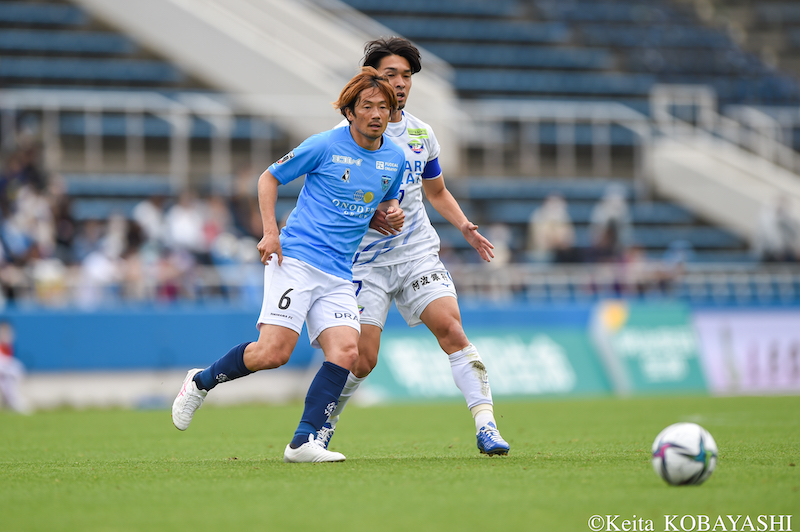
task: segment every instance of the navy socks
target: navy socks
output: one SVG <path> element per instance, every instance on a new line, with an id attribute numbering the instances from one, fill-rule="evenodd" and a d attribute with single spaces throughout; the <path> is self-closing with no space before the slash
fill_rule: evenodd
<path id="1" fill-rule="evenodd" d="M 350 371 L 331 362 L 325 361 L 310 385 L 305 401 L 305 408 L 300 423 L 290 444 L 291 448 L 297 448 L 309 441 L 309 434 L 315 434 L 323 425 L 335 408 Z"/>
<path id="2" fill-rule="evenodd" d="M 210 366 L 196 375 L 193 379 L 199 389 L 208 391 L 215 387 L 217 384 L 242 377 L 254 373 L 245 366 L 243 359 L 245 348 L 252 342 L 246 342 L 236 346 Z"/>
<path id="3" fill-rule="evenodd" d="M 320 429 L 336 406 L 349 374 L 349 370 L 325 360 L 309 387 L 305 401 L 305 407 L 301 420 L 290 445 L 294 449 L 309 441 L 309 434 L 315 434 Z M 217 384 L 242 377 L 254 373 L 245 366 L 243 358 L 245 349 L 250 342 L 246 342 L 234 347 L 227 353 L 207 368 L 195 375 L 194 381 L 199 389 L 208 391 L 214 388 Z"/>

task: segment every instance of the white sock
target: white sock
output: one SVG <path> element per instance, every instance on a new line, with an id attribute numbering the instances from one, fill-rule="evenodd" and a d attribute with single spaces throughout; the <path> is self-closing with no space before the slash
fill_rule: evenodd
<path id="1" fill-rule="evenodd" d="M 475 421 L 476 431 L 478 431 L 490 422 L 497 426 L 493 413 L 493 406 L 490 404 L 479 404 L 470 409 Z"/>
<path id="2" fill-rule="evenodd" d="M 456 384 L 463 394 L 468 406 L 473 413 L 478 429 L 490 421 L 494 421 L 492 405 L 492 397 L 486 368 L 477 350 L 473 345 L 469 343 L 467 347 L 448 356 L 454 380 Z M 483 422 L 478 426 L 478 418 Z"/>
<path id="3" fill-rule="evenodd" d="M 339 397 L 337 406 L 329 417 L 327 422 L 333 427 L 335 427 L 343 410 L 352 396 L 366 377 L 361 378 L 357 377 L 351 372 L 348 376 L 344 387 Z"/>

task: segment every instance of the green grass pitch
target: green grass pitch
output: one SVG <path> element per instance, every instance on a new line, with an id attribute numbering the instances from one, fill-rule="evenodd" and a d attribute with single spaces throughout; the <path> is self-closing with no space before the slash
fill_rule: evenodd
<path id="1" fill-rule="evenodd" d="M 263 531 L 316 530 L 335 531 L 586 531 L 592 515 L 617 515 L 616 528 L 629 519 L 628 530 L 638 530 L 652 520 L 654 530 L 665 530 L 664 515 L 715 516 L 750 515 L 757 530 L 757 515 L 793 515 L 792 528 L 800 531 L 800 397 L 653 397 L 515 401 L 498 400 L 495 407 L 500 429 L 513 448 L 508 457 L 486 457 L 477 453 L 471 416 L 461 403 L 428 403 L 348 408 L 330 447 L 349 457 L 343 464 L 283 464 L 282 452 L 299 419 L 302 405 L 201 408 L 187 432 L 174 430 L 167 410 L 131 411 L 124 410 L 48 411 L 26 417 L 0 412 L 0 529 L 4 531 L 141 531 L 210 530 Z M 656 476 L 650 464 L 650 448 L 655 435 L 664 427 L 676 421 L 695 421 L 711 431 L 721 449 L 717 470 L 702 486 L 671 487 Z"/>

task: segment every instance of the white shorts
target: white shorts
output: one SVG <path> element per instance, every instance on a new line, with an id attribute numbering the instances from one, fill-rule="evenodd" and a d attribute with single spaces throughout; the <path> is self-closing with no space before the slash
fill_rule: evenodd
<path id="1" fill-rule="evenodd" d="M 294 330 L 300 335 L 304 321 L 307 325 L 308 335 L 312 347 L 319 348 L 317 338 L 323 330 L 337 326 L 349 326 L 360 332 L 359 314 L 355 294 L 354 285 L 349 281 L 322 271 L 302 261 L 289 257 L 284 257 L 282 265 L 278 266 L 277 259 L 273 258 L 265 268 L 264 277 L 264 295 L 261 312 L 257 322 L 257 328 L 262 324 L 278 325 Z"/>
<path id="2" fill-rule="evenodd" d="M 380 266 L 359 265 L 353 267 L 353 276 L 362 323 L 378 326 L 383 329 L 393 299 L 404 320 L 412 327 L 421 324 L 420 315 L 431 302 L 442 297 L 457 297 L 456 289 L 449 273 L 437 255 L 428 255 L 418 260 L 394 265 Z"/>

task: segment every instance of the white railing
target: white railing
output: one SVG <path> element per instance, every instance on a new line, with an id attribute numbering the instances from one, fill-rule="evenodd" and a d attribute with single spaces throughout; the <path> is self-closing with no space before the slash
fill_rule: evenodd
<path id="1" fill-rule="evenodd" d="M 688 264 L 648 262 L 640 264 L 546 265 L 526 264 L 448 264 L 460 297 L 465 300 L 476 300 L 583 303 L 610 298 L 676 299 L 703 304 L 800 304 L 800 266 L 789 264 L 777 265 L 747 264 Z M 245 304 L 257 307 L 261 301 L 263 286 L 263 266 L 257 262 L 224 266 L 195 266 L 177 275 L 162 275 L 154 264 L 143 276 L 125 279 L 122 275 L 113 281 L 98 282 L 87 278 L 80 267 L 51 269 L 49 274 L 43 274 L 49 265 L 40 264 L 19 270 L 10 283 L 6 280 L 6 292 L 13 294 L 13 304 L 63 308 L 75 306 L 88 309 L 129 304 L 166 304 L 183 302 Z M 0 300 L 0 308 L 12 302 Z"/>
<path id="2" fill-rule="evenodd" d="M 152 116 L 163 120 L 169 125 L 169 150 L 168 171 L 174 190 L 181 190 L 188 185 L 191 167 L 190 146 L 192 119 L 198 118 L 209 123 L 212 129 L 210 159 L 207 171 L 222 190 L 228 185 L 232 174 L 231 139 L 235 116 L 244 114 L 224 96 L 213 96 L 196 93 L 178 93 L 171 98 L 155 92 L 30 89 L 0 89 L 0 133 L 3 151 L 10 151 L 17 143 L 19 117 L 30 112 L 41 121 L 39 136 L 43 147 L 44 163 L 47 171 L 62 171 L 64 151 L 60 123 L 66 114 L 82 114 L 84 121 L 82 170 L 87 173 L 109 172 L 104 156 L 103 116 L 123 116 L 125 121 L 125 171 L 132 173 L 144 173 L 151 165 L 145 147 L 145 117 Z M 273 159 L 270 136 L 263 133 L 268 120 L 256 117 L 251 120 L 251 158 L 254 168 L 265 168 Z"/>
<path id="3" fill-rule="evenodd" d="M 800 127 L 800 107 L 760 107 L 744 105 L 732 105 L 719 112 L 716 94 L 711 87 L 695 85 L 656 85 L 651 92 L 650 103 L 654 126 L 663 134 L 676 137 L 695 136 L 702 132 L 723 139 L 760 157 L 795 173 L 800 173 L 800 156 L 792 145 L 793 130 Z"/>
<path id="4" fill-rule="evenodd" d="M 461 106 L 469 121 L 462 129 L 462 159 L 469 150 L 480 150 L 482 158 L 482 174 L 489 175 L 511 171 L 520 175 L 535 176 L 542 173 L 542 142 L 539 129 L 545 124 L 553 124 L 556 130 L 556 174 L 574 178 L 578 164 L 576 128 L 581 125 L 591 127 L 591 167 L 594 177 L 612 176 L 611 133 L 613 125 L 631 131 L 633 138 L 633 176 L 637 181 L 646 179 L 647 152 L 651 139 L 651 127 L 649 118 L 627 106 L 614 102 L 577 102 L 514 100 L 463 101 Z M 510 151 L 511 159 L 517 161 L 517 168 L 510 168 L 504 154 Z M 475 168 L 468 170 L 475 175 Z"/>

